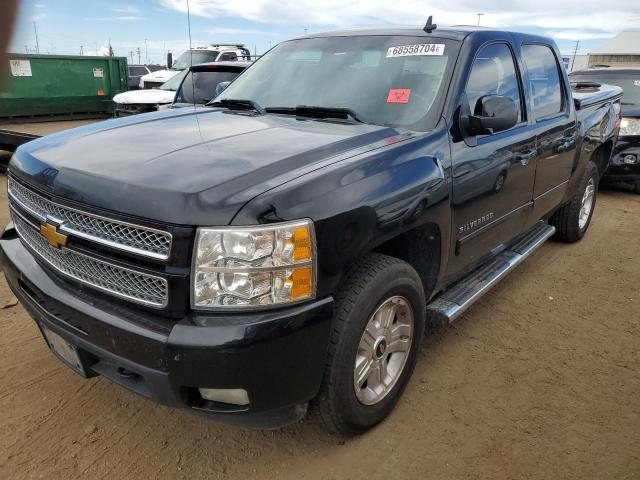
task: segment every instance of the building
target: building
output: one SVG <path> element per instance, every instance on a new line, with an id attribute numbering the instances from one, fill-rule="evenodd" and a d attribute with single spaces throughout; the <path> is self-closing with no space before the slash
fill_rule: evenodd
<path id="1" fill-rule="evenodd" d="M 584 69 L 588 68 L 589 55 L 581 54 L 576 55 L 570 54 L 562 54 L 562 61 L 565 68 L 569 73 L 575 70 L 575 71 Z"/>
<path id="2" fill-rule="evenodd" d="M 597 65 L 615 67 L 640 67 L 640 31 L 629 31 L 620 33 L 599 47 L 592 50 L 589 55 L 589 68 Z"/>

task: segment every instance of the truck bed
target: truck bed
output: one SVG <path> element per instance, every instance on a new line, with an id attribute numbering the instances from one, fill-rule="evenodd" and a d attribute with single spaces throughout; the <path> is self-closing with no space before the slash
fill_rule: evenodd
<path id="1" fill-rule="evenodd" d="M 594 105 L 609 102 L 622 97 L 623 92 L 620 88 L 615 86 L 588 82 L 571 83 L 574 102 L 577 110 L 583 110 Z"/>
<path id="2" fill-rule="evenodd" d="M 53 121 L 22 121 L 18 122 L 5 120 L 0 122 L 0 150 L 14 151 L 20 145 L 34 139 L 39 137 L 56 133 L 60 131 L 82 126 L 104 120 L 93 118 L 91 119 L 65 120 Z"/>

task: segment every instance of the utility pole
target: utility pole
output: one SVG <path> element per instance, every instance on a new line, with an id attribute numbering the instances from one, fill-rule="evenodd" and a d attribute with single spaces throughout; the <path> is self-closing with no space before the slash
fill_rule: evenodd
<path id="1" fill-rule="evenodd" d="M 135 63 L 134 62 L 134 52 L 131 50 L 129 53 L 129 55 L 131 60 L 131 64 Z"/>
<path id="2" fill-rule="evenodd" d="M 483 14 L 485 13 L 477 13 L 478 19 L 477 25 L 480 26 L 481 16 L 485 15 Z"/>
<path id="3" fill-rule="evenodd" d="M 40 53 L 39 48 L 39 42 L 37 29 L 37 25 L 35 21 L 33 23 L 34 27 L 34 31 L 36 44 L 36 53 L 38 54 Z"/>
<path id="4" fill-rule="evenodd" d="M 575 64 L 575 61 L 579 45 L 580 41 L 578 40 L 577 39 L 576 43 L 573 56 L 572 63 L 570 67 L 570 72 L 572 72 Z"/>
<path id="5" fill-rule="evenodd" d="M 148 51 L 147 39 L 146 38 L 144 39 L 145 45 L 145 64 L 149 64 Z"/>
<path id="6" fill-rule="evenodd" d="M 140 47 L 137 47 L 138 64 L 141 64 L 141 51 Z"/>
<path id="7" fill-rule="evenodd" d="M 80 55 L 83 56 L 84 54 L 83 49 L 83 45 L 81 45 L 80 48 Z"/>

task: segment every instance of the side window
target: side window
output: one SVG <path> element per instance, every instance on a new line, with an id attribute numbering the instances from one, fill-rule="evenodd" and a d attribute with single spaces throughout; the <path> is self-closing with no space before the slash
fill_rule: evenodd
<path id="1" fill-rule="evenodd" d="M 220 61 L 237 61 L 237 54 L 232 52 L 226 52 L 228 53 L 223 53 L 220 58 Z"/>
<path id="2" fill-rule="evenodd" d="M 130 75 L 135 76 L 146 75 L 148 72 L 146 68 L 142 67 L 129 67 L 130 71 Z"/>
<path id="3" fill-rule="evenodd" d="M 563 99 L 563 90 L 561 84 L 560 75 L 555 55 L 549 46 L 542 45 L 530 45 L 523 45 L 523 56 L 529 75 L 534 103 L 534 118 L 538 120 L 558 114 L 564 110 Z"/>
<path id="4" fill-rule="evenodd" d="M 491 95 L 503 96 L 513 99 L 517 107 L 519 121 L 523 120 L 522 112 L 521 91 L 512 54 L 510 49 L 505 43 L 495 43 L 481 49 L 474 61 L 465 90 L 471 112 L 477 114 L 476 107 L 479 99 L 484 96 Z"/>

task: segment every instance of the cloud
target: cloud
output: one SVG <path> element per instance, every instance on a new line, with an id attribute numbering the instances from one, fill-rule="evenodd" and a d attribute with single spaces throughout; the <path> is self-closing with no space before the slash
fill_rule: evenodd
<path id="1" fill-rule="evenodd" d="M 612 37 L 612 33 L 594 30 L 590 30 L 568 29 L 570 30 L 551 31 L 547 31 L 546 35 L 558 40 L 568 40 L 577 41 L 603 39 Z"/>
<path id="2" fill-rule="evenodd" d="M 141 13 L 139 8 L 137 6 L 133 5 L 122 5 L 124 6 L 112 7 L 111 10 L 112 11 L 116 13 L 133 14 L 137 14 Z"/>
<path id="3" fill-rule="evenodd" d="M 246 35 L 267 36 L 271 36 L 276 34 L 270 31 L 253 29 L 233 28 L 210 28 L 205 30 L 208 33 L 216 35 Z"/>
<path id="4" fill-rule="evenodd" d="M 107 46 L 101 46 L 96 53 L 96 51 L 88 50 L 84 52 L 85 57 L 86 56 L 109 56 L 109 47 Z"/>
<path id="5" fill-rule="evenodd" d="M 148 17 L 140 16 L 111 16 L 109 17 L 92 17 L 84 18 L 84 20 L 91 21 L 111 22 L 112 21 L 135 21 L 146 20 Z"/>
<path id="6" fill-rule="evenodd" d="M 190 0 L 191 15 L 213 18 L 233 17 L 262 23 L 295 26 L 302 28 L 367 26 L 372 25 L 422 25 L 429 14 L 434 15 L 434 21 L 440 25 L 477 24 L 477 12 L 483 11 L 482 24 L 503 28 L 535 28 L 565 30 L 569 24 L 572 29 L 591 30 L 595 27 L 607 33 L 639 28 L 638 22 L 632 17 L 640 15 L 640 2 L 636 0 L 619 0 L 607 3 L 594 0 L 513 0 L 507 4 L 501 0 L 485 0 L 480 6 L 476 0 L 448 0 L 445 8 L 433 7 L 439 4 L 416 0 L 364 0 L 347 2 L 341 0 L 231 0 Z M 186 0 L 157 0 L 163 7 L 187 13 Z"/>

